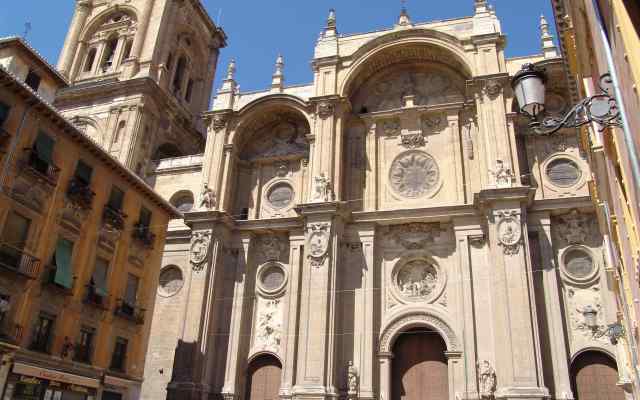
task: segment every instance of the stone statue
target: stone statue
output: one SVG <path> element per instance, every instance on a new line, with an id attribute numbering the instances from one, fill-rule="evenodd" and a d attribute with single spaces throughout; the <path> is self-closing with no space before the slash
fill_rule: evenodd
<path id="1" fill-rule="evenodd" d="M 207 183 L 204 183 L 203 188 L 201 193 L 200 208 L 205 208 L 210 210 L 216 206 L 216 197 L 214 191 L 209 188 Z"/>
<path id="2" fill-rule="evenodd" d="M 501 160 L 496 160 L 496 167 L 490 171 L 493 176 L 495 185 L 497 187 L 503 188 L 504 187 L 512 187 L 514 180 L 514 176 L 508 164 Z"/>
<path id="3" fill-rule="evenodd" d="M 358 384 L 358 374 L 357 369 L 353 366 L 353 361 L 349 361 L 348 364 L 347 372 L 348 388 L 349 393 L 355 393 L 357 392 Z"/>
<path id="4" fill-rule="evenodd" d="M 313 201 L 322 202 L 327 202 L 333 200 L 333 191 L 331 187 L 331 180 L 324 175 L 322 172 L 319 176 L 314 177 L 314 182 Z"/>
<path id="5" fill-rule="evenodd" d="M 491 365 L 487 360 L 479 361 L 477 366 L 478 370 L 479 389 L 480 393 L 479 393 L 482 399 L 493 399 L 496 388 L 496 374 L 494 369 Z"/>

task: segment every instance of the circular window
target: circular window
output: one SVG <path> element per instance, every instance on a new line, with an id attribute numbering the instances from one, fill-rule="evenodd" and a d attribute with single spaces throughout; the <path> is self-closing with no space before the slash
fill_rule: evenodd
<path id="1" fill-rule="evenodd" d="M 265 292 L 272 294 L 280 291 L 283 287 L 286 281 L 286 273 L 280 265 L 276 264 L 268 264 L 262 268 L 259 272 L 259 281 L 261 289 Z"/>
<path id="2" fill-rule="evenodd" d="M 555 185 L 561 187 L 569 187 L 575 185 L 580 180 L 582 173 L 579 166 L 571 160 L 564 158 L 560 158 L 552 161 L 547 165 L 546 173 L 550 181 Z"/>
<path id="3" fill-rule="evenodd" d="M 175 294 L 182 288 L 184 281 L 182 272 L 179 267 L 173 266 L 169 266 L 162 269 L 160 273 L 159 280 L 159 294 L 163 296 L 171 296 Z"/>
<path id="4" fill-rule="evenodd" d="M 567 251 L 564 256 L 564 260 L 565 268 L 568 274 L 577 279 L 586 279 L 594 273 L 595 269 L 595 265 L 593 259 L 589 253 L 581 249 L 574 248 Z"/>
<path id="5" fill-rule="evenodd" d="M 396 281 L 397 286 L 401 294 L 408 299 L 417 300 L 421 300 L 430 296 L 436 289 L 438 282 L 438 273 L 435 267 L 422 260 L 415 260 L 403 265 L 398 271 Z"/>
<path id="6" fill-rule="evenodd" d="M 271 206 L 277 209 L 285 208 L 291 204 L 293 200 L 294 196 L 294 192 L 292 187 L 287 183 L 282 182 L 274 185 L 270 188 L 267 195 L 267 199 Z"/>
<path id="7" fill-rule="evenodd" d="M 175 194 L 171 200 L 171 204 L 179 211 L 185 213 L 183 212 L 188 212 L 192 210 L 194 205 L 194 197 L 192 193 L 188 191 L 182 191 Z"/>

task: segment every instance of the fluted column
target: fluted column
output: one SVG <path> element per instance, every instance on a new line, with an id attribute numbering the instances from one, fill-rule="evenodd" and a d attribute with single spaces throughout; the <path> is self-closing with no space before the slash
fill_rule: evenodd
<path id="1" fill-rule="evenodd" d="M 85 25 L 86 21 L 91 9 L 91 4 L 89 0 L 79 0 L 76 4 L 75 12 L 59 59 L 58 69 L 65 77 L 70 78 L 70 72 L 79 42 L 81 32 Z"/>

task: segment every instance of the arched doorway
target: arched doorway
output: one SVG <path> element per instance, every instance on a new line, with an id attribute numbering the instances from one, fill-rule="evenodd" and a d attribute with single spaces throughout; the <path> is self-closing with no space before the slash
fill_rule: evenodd
<path id="1" fill-rule="evenodd" d="M 253 360 L 250 364 L 248 372 L 247 385 L 247 400 L 275 400 L 279 399 L 279 392 L 281 381 L 281 373 L 282 367 L 280 362 L 276 357 L 269 355 L 264 355 Z"/>
<path id="2" fill-rule="evenodd" d="M 445 351 L 447 350 L 445 342 L 437 332 L 424 328 L 418 328 L 403 333 L 399 335 L 393 347 L 392 374 L 392 400 L 444 400 L 449 398 L 448 375 L 448 366 Z"/>
<path id="3" fill-rule="evenodd" d="M 622 389 L 616 385 L 618 378 L 618 374 L 615 361 L 605 354 L 597 351 L 588 351 L 581 354 L 573 361 L 571 369 L 571 382 L 575 400 L 623 400 L 625 397 Z"/>

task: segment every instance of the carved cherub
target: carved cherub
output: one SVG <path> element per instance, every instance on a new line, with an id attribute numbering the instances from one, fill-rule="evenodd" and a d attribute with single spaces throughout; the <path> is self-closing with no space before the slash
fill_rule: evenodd
<path id="1" fill-rule="evenodd" d="M 216 196 L 214 192 L 209 188 L 207 183 L 204 183 L 203 188 L 201 194 L 200 207 L 203 208 L 209 209 L 209 210 L 215 207 L 216 203 Z"/>

